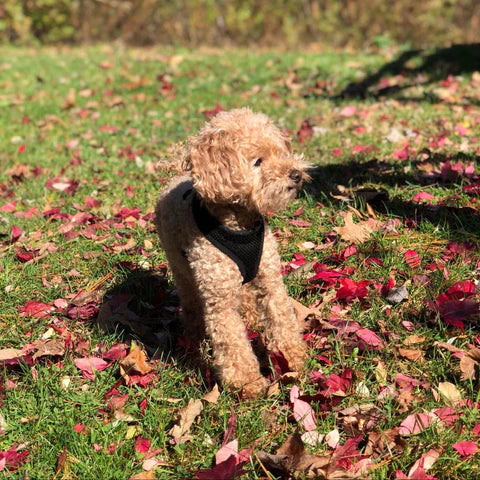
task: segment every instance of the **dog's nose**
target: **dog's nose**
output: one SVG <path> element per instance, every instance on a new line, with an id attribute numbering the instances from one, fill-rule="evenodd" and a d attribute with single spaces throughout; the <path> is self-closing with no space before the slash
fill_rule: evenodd
<path id="1" fill-rule="evenodd" d="M 291 170 L 289 174 L 289 178 L 296 183 L 300 183 L 300 182 L 302 179 L 302 175 L 300 171 L 295 169 L 293 170 Z"/>

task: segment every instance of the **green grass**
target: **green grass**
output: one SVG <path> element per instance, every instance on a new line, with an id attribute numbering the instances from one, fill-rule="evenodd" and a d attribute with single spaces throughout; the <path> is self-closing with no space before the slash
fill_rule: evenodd
<path id="1" fill-rule="evenodd" d="M 480 132 L 478 101 L 475 97 L 480 81 L 469 73 L 454 79 L 458 84 L 446 101 L 440 82 L 418 84 L 418 77 L 392 78 L 408 88 L 378 96 L 372 87 L 365 98 L 337 98 L 343 88 L 380 68 L 388 59 L 381 54 L 291 53 L 228 51 L 222 53 L 93 47 L 78 49 L 0 49 L 0 349 L 19 348 L 45 336 L 68 341 L 66 353 L 60 357 L 43 356 L 32 365 L 5 366 L 0 381 L 0 413 L 7 425 L 0 434 L 0 452 L 25 443 L 30 453 L 11 478 L 121 479 L 142 471 L 142 456 L 134 450 L 136 437 L 148 439 L 162 463 L 155 471 L 158 479 L 192 478 L 196 470 L 211 467 L 233 410 L 238 421 L 233 436 L 242 448 L 274 452 L 297 427 L 288 404 L 290 386 L 282 386 L 276 396 L 255 401 L 240 401 L 234 393 L 222 392 L 217 405 L 207 404 L 191 429 L 193 441 L 173 447 L 168 432 L 179 408 L 208 391 L 212 381 L 202 373 L 195 356 L 175 346 L 177 300 L 150 218 L 159 191 L 174 173 L 169 168 L 173 144 L 196 132 L 206 119 L 202 111 L 214 109 L 217 101 L 226 109 L 247 105 L 266 113 L 294 136 L 307 117 L 315 129 L 312 137 L 294 147 L 315 165 L 312 183 L 294 204 L 268 221 L 277 230 L 281 257 L 287 264 L 298 251 L 309 261 L 326 264 L 329 269 L 346 269 L 353 280 L 383 284 L 393 275 L 398 285 L 406 283 L 410 296 L 407 302 L 391 305 L 370 285 L 368 298 L 345 303 L 327 297 L 341 285 L 318 289 L 307 280 L 315 272 L 285 276 L 290 295 L 309 305 L 326 296 L 322 319 L 327 321 L 333 314 L 375 331 L 386 345 L 378 350 L 359 350 L 357 337 L 338 338 L 331 329 L 314 331 L 320 346 L 311 350 L 308 369 L 338 374 L 350 367 L 355 372 L 351 390 L 332 411 L 322 412 L 320 403 L 312 402 L 321 434 L 339 428 L 342 445 L 351 435 L 335 413 L 354 404 L 374 403 L 382 415 L 373 430 L 395 429 L 411 413 L 434 410 L 447 404 L 433 392 L 440 382 L 451 381 L 472 404 L 458 408 L 463 414 L 454 427 L 434 425 L 418 435 L 405 437 L 405 447 L 373 454 L 372 479 L 394 478 L 396 468 L 406 473 L 421 454 L 433 448 L 442 450 L 439 459 L 428 473 L 439 478 L 474 479 L 479 477 L 478 454 L 463 461 L 451 445 L 460 440 L 478 441 L 471 429 L 480 422 L 478 380 L 460 380 L 459 360 L 433 344 L 456 336 L 453 344 L 468 351 L 468 345 L 478 345 L 478 314 L 465 320 L 465 333 L 436 317 L 427 304 L 458 281 L 479 282 L 479 199 L 461 190 L 471 182 L 464 174 L 453 181 L 427 180 L 421 174 L 439 170 L 441 162 L 474 162 L 477 175 Z M 76 357 L 95 356 L 119 340 L 129 342 L 132 338 L 144 343 L 156 369 L 157 381 L 145 386 L 119 384 L 118 392 L 129 396 L 125 406 L 130 421 L 116 420 L 108 409 L 106 395 L 120 377 L 117 363 L 96 374 L 94 382 L 84 378 L 74 364 Z M 331 235 L 351 206 L 368 218 L 369 206 L 383 225 L 391 220 L 394 229 L 379 229 L 346 260 L 339 255 L 348 244 Z M 31 300 L 47 303 L 64 298 L 68 304 L 81 290 L 91 293 L 90 314 L 78 320 L 60 308 L 41 318 L 20 315 L 19 308 Z M 430 387 L 415 387 L 406 401 L 376 399 L 382 386 L 374 373 L 379 362 L 385 363 L 389 385 L 400 372 L 429 383 Z M 121 291 L 132 295 L 127 307 L 109 317 L 110 329 L 101 328 L 95 320 L 98 309 Z M 474 242 L 470 256 L 445 258 L 445 248 L 449 242 Z M 46 187 L 47 180 L 79 182 L 74 194 Z M 281 478 L 273 472 L 269 478 L 252 455 L 248 479 Z M 67 218 L 84 210 L 92 215 L 85 224 L 66 230 Z M 422 349 L 424 363 L 402 358 L 397 347 Z M 429 192 L 438 208 L 428 208 L 411 200 L 419 192 Z M 408 267 L 402 254 L 412 248 L 421 256 L 420 267 Z M 426 337 L 419 346 L 406 347 L 401 342 L 414 333 Z M 300 205 L 305 210 L 298 218 L 311 223 L 307 228 L 289 224 Z M 122 207 L 140 209 L 138 218 L 115 217 Z M 313 394 L 317 391 L 304 374 L 297 382 L 302 391 Z M 22 247 L 36 255 L 32 261 L 20 263 L 16 249 Z M 45 217 L 42 212 L 58 207 L 65 220 Z M 25 232 L 18 242 L 10 244 L 13 224 Z M 408 142 L 411 150 L 405 161 L 393 155 Z M 101 202 L 98 206 L 83 208 L 87 196 Z M 355 391 L 360 381 L 370 390 L 366 397 Z M 320 455 L 330 450 L 323 444 L 310 450 Z M 366 199 L 362 188 L 384 195 Z M 341 109 L 354 105 L 358 110 L 350 117 Z M 302 250 L 302 243 L 309 241 L 319 248 Z M 74 424 L 86 425 L 83 434 L 74 431 Z M 376 147 L 357 154 L 358 145 Z M 317 355 L 327 356 L 333 364 L 325 365 Z M 406 331 L 403 321 L 413 322 L 413 331 Z M 118 247 L 131 239 L 132 245 L 125 251 Z M 15 200 L 13 212 L 1 208 Z M 381 265 L 369 263 L 370 256 L 381 259 Z M 428 269 L 427 265 L 442 262 L 440 269 Z M 469 130 L 467 134 L 459 133 L 458 123 Z M 67 460 L 56 464 L 64 450 Z M 37 214 L 24 216 L 33 206 Z M 175 89 L 162 89 L 165 81 Z M 138 405 L 146 399 L 145 411 Z"/>

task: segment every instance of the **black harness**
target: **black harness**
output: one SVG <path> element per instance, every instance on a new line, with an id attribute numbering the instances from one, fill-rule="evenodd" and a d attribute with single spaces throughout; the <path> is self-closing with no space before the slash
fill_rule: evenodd
<path id="1" fill-rule="evenodd" d="M 220 223 L 216 217 L 212 215 L 202 203 L 200 198 L 194 188 L 183 195 L 185 200 L 191 193 L 193 196 L 191 202 L 193 217 L 198 228 L 203 235 L 216 247 L 234 261 L 237 265 L 243 278 L 243 284 L 250 282 L 257 275 L 263 249 L 265 227 L 263 218 L 261 218 L 255 222 L 252 229 L 239 231 L 232 230 Z"/>

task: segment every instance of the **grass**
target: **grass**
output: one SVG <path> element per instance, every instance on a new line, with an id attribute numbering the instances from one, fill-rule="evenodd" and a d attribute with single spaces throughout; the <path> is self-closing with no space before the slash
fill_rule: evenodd
<path id="1" fill-rule="evenodd" d="M 220 448 L 232 411 L 237 418 L 233 438 L 238 438 L 240 449 L 251 447 L 273 453 L 297 427 L 288 404 L 290 386 L 284 385 L 272 398 L 241 402 L 232 392 L 222 392 L 217 404 L 207 404 L 191 428 L 192 441 L 173 446 L 168 431 L 189 398 L 201 398 L 214 384 L 199 368 L 194 356 L 176 343 L 178 302 L 150 219 L 159 190 L 174 173 L 169 169 L 173 144 L 196 132 L 217 102 L 226 109 L 246 105 L 265 112 L 294 136 L 308 118 L 307 140 L 294 146 L 315 165 L 312 184 L 289 209 L 268 220 L 278 234 L 280 252 L 286 265 L 299 251 L 312 265 L 285 277 L 290 294 L 308 306 L 324 298 L 322 320 L 340 318 L 374 331 L 384 343 L 377 349 L 362 348 L 356 335 L 341 336 L 328 329 L 314 329 L 308 369 L 336 375 L 348 368 L 354 371 L 351 387 L 333 411 L 312 400 L 320 434 L 339 428 L 341 445 L 352 435 L 336 412 L 351 405 L 373 403 L 381 414 L 375 429 L 381 432 L 398 427 L 409 414 L 437 409 L 449 404 L 434 391 L 441 382 L 452 382 L 467 402 L 453 406 L 462 416 L 451 426 L 438 423 L 373 455 L 372 479 L 394 478 L 397 469 L 406 473 L 421 454 L 436 448 L 441 454 L 429 473 L 439 478 L 474 479 L 479 477 L 478 454 L 464 459 L 451 446 L 460 440 L 479 441 L 472 428 L 479 422 L 478 379 L 460 380 L 459 360 L 434 343 L 448 341 L 462 349 L 479 344 L 478 313 L 464 318 L 465 331 L 447 324 L 428 304 L 458 281 L 478 283 L 480 266 L 478 197 L 462 190 L 473 181 L 470 173 L 453 174 L 441 163 L 472 162 L 478 175 L 479 138 L 478 77 L 474 72 L 428 84 L 416 75 L 384 76 L 385 82 L 403 88 L 384 91 L 371 87 L 365 97 L 339 97 L 338 92 L 390 61 L 394 52 L 370 54 L 246 52 L 193 52 L 167 49 L 137 50 L 114 47 L 33 50 L 2 48 L 0 70 L 0 305 L 0 349 L 21 348 L 37 340 L 60 339 L 67 345 L 66 353 L 4 367 L 0 385 L 0 452 L 21 445 L 30 452 L 11 478 L 124 479 L 142 471 L 143 454 L 135 450 L 136 438 L 149 440 L 161 465 L 154 470 L 157 479 L 193 478 L 193 472 L 211 467 L 214 454 Z M 94 382 L 83 377 L 73 360 L 101 354 L 118 341 L 130 342 L 132 338 L 146 347 L 158 378 L 146 386 L 117 384 L 118 394 L 128 395 L 124 408 L 129 417 L 118 420 L 109 408 L 107 394 L 120 378 L 117 363 L 96 374 Z M 354 281 L 369 280 L 368 296 L 345 301 L 334 299 L 340 286 L 310 283 L 313 262 L 346 272 Z M 349 257 L 344 250 L 349 244 L 333 233 L 353 207 L 356 222 L 374 218 L 383 225 Z M 409 300 L 391 305 L 373 284 L 385 284 L 391 276 L 408 288 Z M 398 372 L 422 381 L 409 392 L 397 386 L 400 398 L 377 399 L 381 389 L 394 382 Z M 20 314 L 29 300 L 54 305 L 53 311 L 36 316 Z M 248 479 L 282 478 L 279 473 L 266 474 L 254 455 L 250 458 Z M 465 254 L 448 251 L 449 242 L 472 242 L 472 250 Z M 413 361 L 401 355 L 399 348 L 420 349 L 424 361 Z M 297 383 L 302 391 L 315 395 L 316 389 L 304 374 Z M 408 249 L 420 255 L 420 265 L 410 267 L 403 256 Z M 432 194 L 432 206 L 412 200 L 420 191 Z M 412 347 L 401 343 L 415 334 L 426 338 Z M 330 449 L 323 443 L 309 450 L 321 455 Z M 11 244 L 13 224 L 24 234 Z M 387 379 L 379 380 L 378 365 L 385 365 Z M 21 261 L 21 249 L 34 256 L 29 262 Z M 295 218 L 311 224 L 301 228 L 290 223 Z M 365 435 L 359 451 L 364 450 L 369 430 L 358 428 Z M 100 309 L 106 322 L 95 321 Z M 121 302 L 119 291 L 132 296 Z M 75 214 L 81 224 L 69 223 Z M 79 434 L 73 426 L 85 425 Z M 369 393 L 357 387 L 361 381 Z M 80 292 L 88 297 L 78 302 Z"/>

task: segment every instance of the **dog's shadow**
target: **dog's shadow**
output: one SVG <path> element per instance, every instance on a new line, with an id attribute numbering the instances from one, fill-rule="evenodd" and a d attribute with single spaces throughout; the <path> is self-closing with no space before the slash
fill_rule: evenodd
<path id="1" fill-rule="evenodd" d="M 131 265 L 121 265 L 125 270 L 126 275 L 122 281 L 117 283 L 105 293 L 95 323 L 104 332 L 109 334 L 114 333 L 120 336 L 120 340 L 128 343 L 132 341 L 142 344 L 151 358 L 157 358 L 167 361 L 173 357 L 180 358 L 188 347 L 188 341 L 182 340 L 183 330 L 181 326 L 179 300 L 174 289 L 168 280 L 166 266 L 161 266 L 154 270 L 144 270 Z"/>

